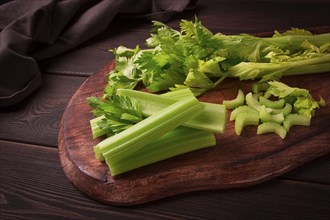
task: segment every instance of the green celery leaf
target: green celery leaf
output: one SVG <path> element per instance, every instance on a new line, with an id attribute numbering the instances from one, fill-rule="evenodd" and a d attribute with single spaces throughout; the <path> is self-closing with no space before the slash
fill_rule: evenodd
<path id="1" fill-rule="evenodd" d="M 155 92 L 168 90 L 168 89 L 176 84 L 181 84 L 184 82 L 185 78 L 184 74 L 178 69 L 177 69 L 176 65 L 172 65 L 172 66 L 157 77 L 154 77 L 154 80 L 147 85 L 146 86 L 150 91 Z"/>
<path id="2" fill-rule="evenodd" d="M 274 81 L 267 82 L 271 85 L 270 86 L 267 90 L 267 94 L 268 93 L 275 96 L 280 98 L 284 98 L 288 96 L 301 96 L 305 97 L 309 94 L 308 90 L 295 87 L 291 87 L 281 82 L 275 81 Z"/>
<path id="3" fill-rule="evenodd" d="M 277 31 L 275 31 L 273 37 L 278 37 L 282 36 L 295 35 L 312 36 L 313 35 L 310 31 L 303 29 L 295 28 L 291 28 L 291 29 L 286 31 L 282 33 L 281 33 Z"/>
<path id="4" fill-rule="evenodd" d="M 221 57 L 220 56 L 211 59 L 207 61 L 202 60 L 198 60 L 198 71 L 202 73 L 206 73 L 211 76 L 213 77 L 217 76 L 221 76 L 222 74 L 222 72 L 219 65 L 219 62 L 221 62 L 227 58 Z"/>
<path id="5" fill-rule="evenodd" d="M 184 84 L 188 86 L 189 87 L 195 88 L 208 89 L 213 88 L 214 83 L 207 77 L 204 73 L 196 71 L 190 71 L 187 76 L 184 82 Z"/>
<path id="6" fill-rule="evenodd" d="M 87 102 L 93 109 L 93 115 L 98 116 L 104 115 L 105 117 L 99 123 L 98 121 L 98 126 L 102 129 L 106 129 L 108 134 L 109 135 L 118 133 L 124 130 L 140 121 L 144 118 L 142 115 L 141 107 L 138 101 L 128 98 L 130 97 L 123 96 L 113 95 L 110 99 L 102 100 L 96 97 L 91 97 L 87 98 Z"/>
<path id="7" fill-rule="evenodd" d="M 312 117 L 316 108 L 318 108 L 324 104 L 325 104 L 324 100 L 322 99 L 318 102 L 314 100 L 314 99 L 311 95 L 308 90 L 295 87 L 291 87 L 283 83 L 276 81 L 270 81 L 272 82 L 267 82 L 271 85 L 270 86 L 266 91 L 266 93 L 280 98 L 285 98 L 287 101 L 292 100 L 290 101 L 291 105 L 293 102 L 294 109 L 297 113 L 308 117 Z"/>

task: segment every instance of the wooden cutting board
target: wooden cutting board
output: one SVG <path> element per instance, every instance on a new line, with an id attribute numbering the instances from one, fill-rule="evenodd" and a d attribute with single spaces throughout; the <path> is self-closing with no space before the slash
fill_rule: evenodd
<path id="1" fill-rule="evenodd" d="M 247 126 L 240 137 L 234 133 L 234 123 L 227 120 L 227 125 L 225 133 L 221 135 L 216 135 L 217 143 L 215 147 L 208 148 L 185 154 L 137 169 L 115 177 L 111 176 L 106 164 L 95 159 L 92 147 L 102 139 L 92 139 L 89 121 L 92 117 L 91 111 L 84 98 L 101 94 L 105 85 L 105 76 L 115 65 L 111 62 L 100 71 L 88 78 L 71 99 L 66 108 L 61 122 L 59 134 L 59 155 L 65 174 L 74 185 L 89 196 L 105 203 L 116 205 L 130 205 L 139 204 L 191 191 L 240 187 L 244 187 L 260 183 L 281 175 L 298 167 L 307 162 L 326 154 L 330 153 L 330 72 L 322 74 L 291 77 L 285 77 L 281 81 L 291 86 L 307 88 L 314 97 L 323 96 L 328 106 L 317 110 L 310 127 L 297 126 L 292 128 L 284 140 L 274 134 L 256 135 L 256 126 Z M 235 97 L 239 88 L 246 92 L 251 91 L 251 81 L 240 82 L 236 79 L 226 79 L 218 88 L 203 95 L 199 100 L 221 104 L 223 99 L 231 99 Z M 329 31 L 329 28 L 319 28 L 316 32 Z M 227 112 L 228 119 L 231 112 Z"/>

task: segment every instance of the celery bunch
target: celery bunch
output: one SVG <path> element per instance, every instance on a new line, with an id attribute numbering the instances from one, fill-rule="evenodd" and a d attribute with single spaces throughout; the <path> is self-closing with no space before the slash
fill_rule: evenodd
<path id="1" fill-rule="evenodd" d="M 254 79 L 261 79 L 262 81 L 277 80 L 284 76 L 302 74 L 312 74 L 324 72 L 330 72 L 330 33 L 314 35 L 306 30 L 294 28 L 283 33 L 276 31 L 272 37 L 264 38 L 253 36 L 248 34 L 230 35 L 219 33 L 214 34 L 209 30 L 196 18 L 195 21 L 182 20 L 180 24 L 180 30 L 176 30 L 160 22 L 153 22 L 153 30 L 150 37 L 145 41 L 147 49 L 142 49 L 138 46 L 132 49 L 121 46 L 113 50 L 117 65 L 115 69 L 111 71 L 108 77 L 108 85 L 105 91 L 105 96 L 115 95 L 118 88 L 124 88 L 133 89 L 140 81 L 152 92 L 189 88 L 195 95 L 199 95 L 217 86 L 227 77 L 236 77 L 241 80 Z"/>
<path id="2" fill-rule="evenodd" d="M 120 89 L 117 95 L 113 96 L 111 100 L 94 97 L 87 98 L 88 103 L 94 109 L 93 112 L 96 117 L 90 121 L 94 139 L 106 134 L 108 137 L 104 139 L 94 146 L 94 150 L 96 158 L 107 163 L 113 176 L 120 174 L 127 171 L 184 153 L 203 148 L 213 146 L 216 144 L 214 133 L 223 133 L 225 126 L 225 121 L 226 110 L 223 105 L 199 102 L 189 90 L 181 90 L 179 95 L 184 95 L 184 98 L 178 98 L 176 93 L 172 93 L 161 95 L 157 95 L 134 90 Z"/>
<path id="3" fill-rule="evenodd" d="M 102 97 L 87 97 L 88 104 L 92 107 L 95 118 L 90 121 L 93 138 L 108 136 L 94 147 L 96 158 L 107 163 L 113 176 L 124 172 L 177 155 L 194 150 L 215 145 L 214 133 L 224 133 L 226 108 L 233 109 L 230 120 L 236 120 L 236 133 L 240 134 L 244 126 L 250 124 L 259 125 L 258 133 L 274 131 L 284 138 L 289 128 L 295 124 L 308 125 L 315 108 L 322 106 L 322 100 L 318 103 L 302 89 L 292 88 L 274 81 L 288 75 L 307 74 L 330 72 L 330 33 L 315 35 L 308 31 L 294 28 L 283 33 L 275 31 L 273 37 L 261 38 L 247 34 L 227 35 L 220 33 L 212 34 L 197 18 L 193 21 L 181 20 L 180 30 L 176 30 L 160 22 L 154 21 L 151 36 L 145 41 L 147 49 L 142 49 L 137 45 L 134 49 L 121 46 L 112 50 L 115 55 L 116 66 L 107 76 L 107 84 Z M 199 102 L 195 97 L 217 86 L 228 77 L 235 77 L 241 80 L 261 79 L 252 90 L 256 91 L 261 88 L 265 93 L 261 96 L 256 92 L 245 95 L 241 91 L 235 100 L 229 100 L 222 105 Z M 150 92 L 172 91 L 159 95 L 132 90 L 139 84 L 143 84 Z M 278 102 L 271 102 L 266 95 L 278 96 Z"/>

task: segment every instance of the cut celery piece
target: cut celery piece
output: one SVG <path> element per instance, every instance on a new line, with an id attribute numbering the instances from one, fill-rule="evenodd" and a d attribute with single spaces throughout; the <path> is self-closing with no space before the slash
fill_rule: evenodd
<path id="1" fill-rule="evenodd" d="M 262 106 L 262 107 L 259 113 L 260 120 L 263 122 L 272 121 L 270 122 L 275 122 L 279 124 L 282 124 L 283 120 L 284 122 L 284 117 L 283 113 L 276 114 L 272 114 L 274 115 L 268 113 L 265 106 Z"/>
<path id="2" fill-rule="evenodd" d="M 188 89 L 177 90 L 180 92 L 171 92 L 160 95 L 134 90 L 126 89 L 118 89 L 116 94 L 120 95 L 127 96 L 136 100 L 140 103 L 142 112 L 145 116 L 149 116 L 159 112 L 160 110 L 181 99 L 184 97 L 194 97 L 193 93 Z M 200 129 L 207 131 L 219 133 L 223 133 L 225 129 L 226 121 L 226 109 L 224 105 L 217 104 L 213 103 L 199 102 L 203 105 L 204 109 L 202 113 L 184 123 L 184 127 L 185 126 L 193 128 Z"/>
<path id="3" fill-rule="evenodd" d="M 288 103 L 286 103 L 284 107 L 285 108 L 279 109 L 271 109 L 273 110 L 269 113 L 272 114 L 277 114 L 281 113 L 285 116 L 291 113 L 292 111 L 292 105 Z"/>
<path id="4" fill-rule="evenodd" d="M 240 89 L 239 88 L 238 93 L 235 99 L 229 100 L 225 100 L 223 101 L 223 105 L 225 105 L 226 109 L 234 109 L 238 107 L 243 105 L 245 101 L 245 99 L 244 92 Z"/>
<path id="5" fill-rule="evenodd" d="M 259 123 L 259 115 L 256 111 L 256 113 L 248 113 L 244 112 L 242 113 L 241 113 L 236 116 L 235 125 L 235 133 L 238 135 L 240 135 L 244 127 L 248 125 L 258 125 Z"/>
<path id="6" fill-rule="evenodd" d="M 262 105 L 259 103 L 258 98 L 260 95 L 252 94 L 252 92 L 249 92 L 246 96 L 246 104 L 257 111 L 260 112 L 261 108 Z"/>
<path id="7" fill-rule="evenodd" d="M 105 116 L 103 115 L 98 117 L 97 117 L 90 120 L 90 124 L 92 133 L 93 140 L 94 139 L 103 135 L 107 134 L 108 130 L 106 129 L 101 129 L 98 124 L 101 120 L 105 118 Z"/>
<path id="8" fill-rule="evenodd" d="M 287 130 L 281 125 L 275 122 L 265 122 L 261 124 L 257 127 L 257 132 L 258 136 L 260 134 L 271 133 L 271 132 L 275 133 L 281 137 L 283 140 L 286 136 Z"/>
<path id="9" fill-rule="evenodd" d="M 244 106 L 240 106 L 233 110 L 230 115 L 230 121 L 234 121 L 236 119 L 237 115 L 244 112 L 247 113 L 254 114 L 258 114 L 258 111 L 257 111 L 249 106 L 247 105 L 242 105 Z"/>
<path id="10" fill-rule="evenodd" d="M 94 147 L 93 145 L 93 149 L 94 151 L 95 157 L 97 160 L 104 161 L 105 159 L 103 155 L 102 150 L 97 146 L 99 145 L 95 145 Z"/>
<path id="11" fill-rule="evenodd" d="M 181 125 L 190 119 L 201 113 L 203 110 L 203 105 L 194 97 L 188 97 L 188 98 L 178 101 L 161 110 L 156 114 L 154 114 L 121 132 L 113 136 L 107 138 L 95 146 L 95 153 L 101 152 L 106 160 L 110 160 L 114 158 L 118 160 L 122 159 L 132 153 L 137 151 L 145 145 L 157 139 L 164 134 L 173 129 Z"/>
<path id="12" fill-rule="evenodd" d="M 306 116 L 295 113 L 294 113 L 286 116 L 284 121 L 283 124 L 284 128 L 288 131 L 289 131 L 291 127 L 295 125 L 306 126 L 310 126 L 311 120 L 311 118 Z"/>
<path id="13" fill-rule="evenodd" d="M 208 147 L 215 146 L 216 140 L 214 134 L 210 132 L 205 131 L 182 126 L 181 126 L 167 133 L 155 141 L 151 143 L 146 145 L 139 150 L 120 160 L 107 160 L 107 164 L 108 164 L 111 171 L 111 175 L 114 176 L 137 168 L 160 161 L 166 159 L 185 153 L 204 148 Z"/>
<path id="14" fill-rule="evenodd" d="M 259 102 L 261 105 L 265 105 L 268 108 L 276 109 L 280 109 L 284 107 L 285 103 L 285 100 L 284 99 L 280 99 L 273 101 L 268 99 L 268 98 L 261 96 L 259 98 Z"/>

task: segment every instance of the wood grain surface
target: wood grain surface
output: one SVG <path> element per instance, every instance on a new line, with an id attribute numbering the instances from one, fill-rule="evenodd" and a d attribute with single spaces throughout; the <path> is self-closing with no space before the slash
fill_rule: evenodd
<path id="1" fill-rule="evenodd" d="M 132 207 L 116 207 L 98 202 L 85 196 L 68 181 L 62 170 L 56 148 L 17 143 L 0 140 L 1 152 L 0 156 L 1 174 L 0 185 L 1 189 L 0 200 L 1 219 L 29 219 L 33 220 L 38 219 L 77 219 L 81 220 L 100 219 L 138 219 L 142 220 L 149 219 L 192 219 L 196 220 L 209 219 L 219 219 L 219 215 L 224 219 L 301 219 L 322 219 L 327 220 L 330 213 L 325 204 L 329 204 L 329 185 L 316 183 L 310 178 L 306 181 L 299 181 L 309 172 L 313 173 L 315 177 L 322 176 L 326 179 L 330 179 L 328 169 L 321 169 L 329 167 L 329 158 L 324 157 L 300 167 L 293 173 L 301 175 L 296 180 L 292 179 L 276 178 L 265 183 L 250 187 L 224 190 L 213 190 L 187 193 Z M 303 206 L 302 203 L 308 203 Z M 308 207 L 303 209 L 300 207 Z"/>
<path id="2" fill-rule="evenodd" d="M 219 189 L 243 187 L 254 185 L 266 181 L 295 169 L 305 163 L 330 152 L 330 144 L 329 127 L 330 111 L 328 106 L 318 109 L 310 127 L 297 126 L 292 128 L 284 140 L 274 134 L 256 135 L 256 126 L 248 126 L 239 137 L 234 132 L 234 123 L 228 121 L 225 133 L 221 135 L 216 135 L 217 143 L 215 147 L 200 150 L 182 155 L 134 170 L 118 176 L 112 177 L 106 164 L 95 159 L 92 147 L 101 139 L 92 140 L 89 121 L 93 117 L 91 111 L 84 98 L 94 95 L 100 95 L 105 85 L 105 75 L 116 65 L 112 62 L 104 67 L 103 70 L 91 76 L 78 90 L 69 102 L 62 119 L 59 135 L 59 155 L 65 173 L 71 182 L 79 189 L 91 197 L 106 203 L 117 205 L 131 205 L 144 203 L 186 192 L 211 189 Z M 292 86 L 308 88 L 313 96 L 321 95 L 327 103 L 330 103 L 330 95 L 327 88 L 330 84 L 329 72 L 324 74 L 310 75 L 283 78 L 282 81 Z M 241 82 L 236 79 L 228 79 L 216 89 L 211 91 L 200 97 L 200 100 L 215 103 L 221 103 L 223 99 L 230 99 L 236 97 L 237 89 L 241 88 L 246 92 L 250 91 L 252 81 Z M 325 28 L 319 28 L 317 32 L 322 32 Z"/>
<path id="3" fill-rule="evenodd" d="M 276 220 L 280 219 L 301 220 L 329 220 L 330 210 L 326 204 L 330 204 L 330 154 L 324 155 L 289 172 L 262 183 L 247 187 L 216 190 L 202 190 L 181 194 L 134 206 L 114 206 L 103 203 L 89 197 L 68 181 L 61 165 L 58 153 L 58 135 L 60 124 L 65 108 L 75 92 L 88 77 L 97 72 L 115 57 L 107 50 L 123 45 L 134 47 L 138 43 L 142 48 L 145 40 L 149 35 L 151 26 L 150 21 L 134 19 L 130 20 L 117 17 L 104 32 L 73 49 L 56 57 L 41 61 L 38 64 L 42 73 L 43 83 L 41 88 L 21 103 L 9 108 L 0 109 L 0 219 L 16 220 L 21 219 L 130 219 L 178 219 L 211 220 L 224 219 L 247 220 Z M 329 0 L 276 0 L 252 0 L 248 2 L 241 0 L 199 0 L 197 9 L 175 15 L 166 24 L 178 30 L 180 19 L 194 20 L 195 14 L 213 33 L 236 34 L 244 32 L 250 34 L 297 27 L 312 27 L 329 26 Z M 72 161 L 70 167 L 77 167 L 71 172 L 83 173 Z M 235 95 L 227 92 L 225 96 L 232 97 Z M 330 130 L 327 125 L 321 131 Z M 245 140 L 249 135 L 244 133 Z"/>

